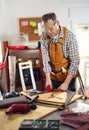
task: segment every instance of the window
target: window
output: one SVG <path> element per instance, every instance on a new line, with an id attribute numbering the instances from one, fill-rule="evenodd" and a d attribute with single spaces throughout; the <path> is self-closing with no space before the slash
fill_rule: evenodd
<path id="1" fill-rule="evenodd" d="M 80 57 L 83 58 L 84 57 L 86 57 L 84 58 L 89 57 L 89 25 L 77 25 L 76 28 L 76 34 L 79 46 Z"/>
<path id="2" fill-rule="evenodd" d="M 2 45 L 0 41 L 0 62 L 1 64 L 3 60 L 2 51 Z"/>
<path id="3" fill-rule="evenodd" d="M 81 73 L 84 83 L 86 89 L 88 89 L 89 85 L 89 24 L 80 24 L 76 25 L 76 34 L 79 46 L 80 60 L 81 60 L 80 63 L 80 69 Z"/>

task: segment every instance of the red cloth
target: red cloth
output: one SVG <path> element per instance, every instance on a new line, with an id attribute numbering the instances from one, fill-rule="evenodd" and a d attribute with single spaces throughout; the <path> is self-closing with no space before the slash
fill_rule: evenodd
<path id="1" fill-rule="evenodd" d="M 87 114 L 79 113 L 69 112 L 71 111 L 67 112 L 69 111 L 65 112 L 64 111 L 61 115 L 64 117 L 61 119 L 61 123 L 72 127 L 75 128 L 77 129 L 75 130 L 89 130 L 89 115 Z M 81 129 L 82 128 L 84 129 Z"/>

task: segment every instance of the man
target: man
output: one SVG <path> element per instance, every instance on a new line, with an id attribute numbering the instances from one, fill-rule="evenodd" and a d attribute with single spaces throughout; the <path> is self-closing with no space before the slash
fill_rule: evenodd
<path id="1" fill-rule="evenodd" d="M 79 66 L 80 58 L 79 59 L 78 45 L 74 34 L 65 27 L 61 27 L 60 24 L 60 23 L 57 19 L 56 14 L 52 12 L 53 13 L 48 13 L 43 15 L 42 17 L 42 21 L 44 30 L 42 33 L 41 40 L 41 47 L 43 63 L 44 70 L 46 78 L 46 88 L 49 84 L 53 90 L 54 88 L 58 90 L 66 91 L 68 89 L 72 91 L 75 91 L 75 82 L 77 71 Z"/>

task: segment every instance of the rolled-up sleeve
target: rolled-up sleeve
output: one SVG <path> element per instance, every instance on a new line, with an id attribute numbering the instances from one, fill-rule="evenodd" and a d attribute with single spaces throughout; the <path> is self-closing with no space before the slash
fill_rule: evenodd
<path id="1" fill-rule="evenodd" d="M 80 61 L 79 52 L 79 48 L 78 43 L 75 36 L 72 32 L 69 31 L 67 35 L 67 37 L 65 41 L 66 50 L 66 52 L 64 48 L 64 52 L 67 57 L 68 57 L 70 62 L 68 72 L 70 74 L 76 74 L 77 71 L 79 66 Z"/>
<path id="2" fill-rule="evenodd" d="M 51 68 L 48 62 L 50 61 L 48 47 L 48 41 L 44 34 L 41 36 L 41 47 L 42 57 L 43 65 L 43 69 L 45 73 L 47 72 L 51 72 Z"/>

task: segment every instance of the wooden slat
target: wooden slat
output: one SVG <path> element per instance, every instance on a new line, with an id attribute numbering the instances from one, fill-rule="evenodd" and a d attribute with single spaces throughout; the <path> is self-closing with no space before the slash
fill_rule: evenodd
<path id="1" fill-rule="evenodd" d="M 15 90 L 15 85 L 16 71 L 16 56 L 8 56 L 9 66 L 9 72 L 10 86 L 10 92 L 16 91 Z"/>
<path id="2" fill-rule="evenodd" d="M 62 105 L 65 103 L 67 96 L 67 92 L 61 92 L 59 91 L 53 94 L 55 95 L 53 97 L 52 94 L 53 92 L 41 94 L 39 94 L 38 102 L 41 102 L 49 104 L 53 104 L 61 106 Z M 75 101 L 80 98 L 82 98 L 82 95 L 76 94 L 75 94 L 71 100 L 70 103 Z"/>
<path id="3" fill-rule="evenodd" d="M 6 63 L 5 72 L 6 78 L 7 90 L 8 92 L 9 90 L 9 77 L 8 64 L 8 59 L 7 57 Z M 3 45 L 4 55 L 5 58 L 6 51 L 8 47 L 8 41 L 3 41 Z"/>

